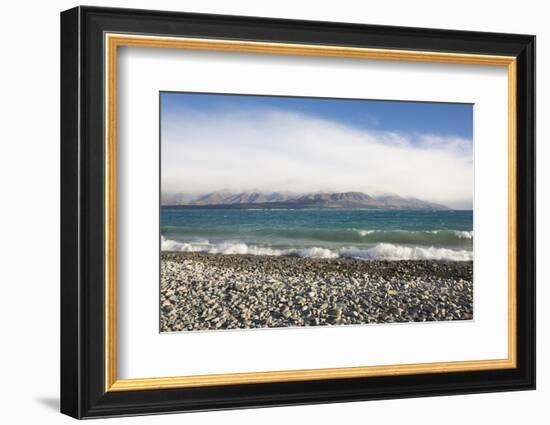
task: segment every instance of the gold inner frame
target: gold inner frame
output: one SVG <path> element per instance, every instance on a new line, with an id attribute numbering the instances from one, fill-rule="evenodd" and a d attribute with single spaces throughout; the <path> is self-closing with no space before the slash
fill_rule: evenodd
<path id="1" fill-rule="evenodd" d="M 516 277 L 517 245 L 516 212 L 516 57 L 504 56 L 347 47 L 191 38 L 167 37 L 105 33 L 105 188 L 105 347 L 105 391 L 122 391 L 262 383 L 384 376 L 406 375 L 422 373 L 440 373 L 508 369 L 516 367 Z M 117 379 L 116 269 L 117 262 L 116 249 L 116 193 L 117 183 L 116 179 L 117 67 L 117 50 L 119 46 L 241 52 L 271 54 L 335 57 L 365 59 L 503 66 L 507 68 L 508 76 L 508 356 L 504 359 L 390 365 L 240 373 L 123 379 Z"/>

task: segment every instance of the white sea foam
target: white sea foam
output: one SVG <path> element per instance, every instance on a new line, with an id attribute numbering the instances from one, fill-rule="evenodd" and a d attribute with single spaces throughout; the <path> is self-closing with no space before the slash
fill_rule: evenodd
<path id="1" fill-rule="evenodd" d="M 313 258 L 338 258 L 339 254 L 326 248 L 314 247 L 310 247 L 312 248 L 307 248 L 296 251 L 299 256 Z M 286 251 L 290 254 L 294 254 L 293 250 Z"/>
<path id="2" fill-rule="evenodd" d="M 212 244 L 207 240 L 195 242 L 180 242 L 168 239 L 162 236 L 161 239 L 161 251 L 168 251 L 191 252 L 202 252 L 216 254 L 235 254 L 266 255 L 277 256 L 286 254 L 284 251 L 265 247 L 253 246 L 238 242 L 225 242 L 218 244 Z"/>
<path id="3" fill-rule="evenodd" d="M 207 241 L 189 242 L 179 242 L 161 237 L 161 250 L 166 251 L 193 252 L 201 252 L 215 254 L 273 256 L 291 255 L 310 258 L 322 258 L 329 259 L 341 257 L 348 257 L 366 260 L 434 260 L 457 261 L 472 261 L 473 257 L 472 251 L 461 249 L 453 249 L 433 247 L 409 246 L 387 243 L 382 243 L 369 247 L 345 247 L 334 249 L 319 247 L 280 249 L 246 244 L 241 242 L 224 242 L 217 244 L 212 244 Z"/>
<path id="4" fill-rule="evenodd" d="M 196 243 L 195 244 L 191 243 L 183 243 L 161 237 L 161 251 L 170 251 L 193 252 L 199 252 L 203 250 L 203 245 L 207 245 L 209 241 L 206 241 L 206 244 Z"/>
<path id="5" fill-rule="evenodd" d="M 454 232 L 457 237 L 461 239 L 473 239 L 473 234 L 474 236 L 473 230 L 471 231 L 456 231 Z"/>
<path id="6" fill-rule="evenodd" d="M 471 231 L 465 231 L 441 229 L 435 230 L 407 230 L 401 229 L 381 230 L 377 230 L 355 229 L 355 230 L 360 236 L 364 237 L 375 233 L 379 234 L 392 233 L 407 233 L 412 235 L 417 234 L 442 235 L 447 234 L 452 235 L 459 239 L 473 239 L 474 234 L 473 230 Z"/>
<path id="7" fill-rule="evenodd" d="M 473 258 L 473 252 L 461 249 L 457 250 L 445 248 L 412 246 L 408 246 L 385 243 L 381 243 L 372 247 L 364 249 L 352 248 L 342 248 L 339 255 L 365 259 L 398 260 L 435 260 L 458 261 L 471 261 Z"/>
<path id="8" fill-rule="evenodd" d="M 361 229 L 356 231 L 360 234 L 358 235 L 365 236 L 371 234 L 375 232 L 375 230 L 363 230 Z"/>
<path id="9" fill-rule="evenodd" d="M 436 230 L 432 230 L 430 231 L 426 231 L 426 233 L 435 234 L 440 234 L 446 232 L 452 232 L 452 234 L 456 237 L 460 239 L 473 239 L 474 235 L 473 229 L 472 231 L 464 231 Z"/>
<path id="10" fill-rule="evenodd" d="M 225 242 L 218 245 L 213 245 L 208 248 L 207 252 L 211 253 L 232 254 L 238 254 L 245 255 L 243 254 L 256 255 L 279 256 L 284 254 L 283 251 L 266 247 L 250 246 L 244 243 L 237 243 Z"/>

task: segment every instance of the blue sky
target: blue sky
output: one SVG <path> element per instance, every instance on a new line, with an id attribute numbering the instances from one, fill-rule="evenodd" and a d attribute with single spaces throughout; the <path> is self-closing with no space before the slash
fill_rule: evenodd
<path id="1" fill-rule="evenodd" d="M 204 193 L 223 189 L 235 192 L 250 190 L 296 192 L 294 193 L 359 191 L 372 195 L 387 194 L 424 199 L 458 209 L 471 208 L 473 193 L 473 105 L 457 104 L 236 95 L 222 95 L 161 92 L 161 184 L 163 192 Z"/>
<path id="2" fill-rule="evenodd" d="M 161 102 L 163 115 L 177 119 L 179 111 L 191 109 L 197 112 L 217 114 L 230 110 L 255 111 L 262 109 L 281 110 L 303 114 L 333 121 L 356 128 L 407 133 L 426 133 L 444 136 L 454 136 L 469 139 L 473 139 L 473 122 L 472 118 L 473 108 L 471 104 L 366 100 L 287 97 L 243 95 L 228 95 L 161 92 Z"/>

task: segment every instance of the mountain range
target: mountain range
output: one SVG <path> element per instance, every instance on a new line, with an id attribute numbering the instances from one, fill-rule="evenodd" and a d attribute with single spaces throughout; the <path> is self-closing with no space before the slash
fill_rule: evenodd
<path id="1" fill-rule="evenodd" d="M 198 195 L 189 195 L 181 193 L 162 193 L 162 205 L 178 206 L 190 208 L 224 208 L 247 209 L 253 208 L 262 209 L 391 209 L 424 210 L 448 210 L 449 208 L 443 205 L 414 198 L 406 198 L 394 195 L 373 196 L 360 192 L 318 192 L 302 194 L 298 194 L 287 192 L 274 192 L 248 191 L 236 193 L 225 190 L 221 190 L 206 194 Z"/>

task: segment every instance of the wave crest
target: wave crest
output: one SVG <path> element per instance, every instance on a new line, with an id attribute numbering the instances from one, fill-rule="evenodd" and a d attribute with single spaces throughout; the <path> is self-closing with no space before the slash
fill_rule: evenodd
<path id="1" fill-rule="evenodd" d="M 460 239 L 473 239 L 473 230 L 471 231 L 456 231 L 454 232 L 456 236 Z"/>
<path id="2" fill-rule="evenodd" d="M 360 237 L 362 241 L 366 241 L 384 243 L 407 243 L 412 244 L 416 243 L 426 245 L 431 243 L 454 244 L 464 245 L 464 240 L 472 240 L 474 236 L 473 230 L 468 231 L 441 229 L 437 230 L 414 230 L 394 229 L 382 230 L 354 229 L 356 235 Z"/>
<path id="3" fill-rule="evenodd" d="M 473 252 L 469 250 L 418 246 L 409 246 L 387 243 L 380 243 L 370 247 L 360 248 L 352 246 L 332 249 L 320 247 L 316 247 L 281 249 L 247 244 L 240 242 L 224 242 L 217 244 L 212 244 L 208 241 L 192 242 L 179 242 L 161 237 L 161 251 L 200 252 L 213 254 L 240 255 L 281 256 L 285 255 L 312 258 L 319 258 L 330 259 L 344 257 L 366 260 L 388 260 L 392 261 L 405 260 L 433 260 L 456 261 L 473 261 Z"/>
<path id="4" fill-rule="evenodd" d="M 458 250 L 445 248 L 412 246 L 414 247 L 385 243 L 380 243 L 370 248 L 364 249 L 344 248 L 341 255 L 356 258 L 384 260 L 434 260 L 457 261 L 473 261 L 473 252 L 462 249 Z"/>
<path id="5" fill-rule="evenodd" d="M 339 254 L 326 248 L 314 247 L 310 247 L 312 248 L 308 248 L 297 250 L 297 254 L 302 257 L 315 258 L 325 258 L 329 259 L 334 258 L 338 258 Z M 293 250 L 289 250 L 289 254 L 294 254 Z"/>

